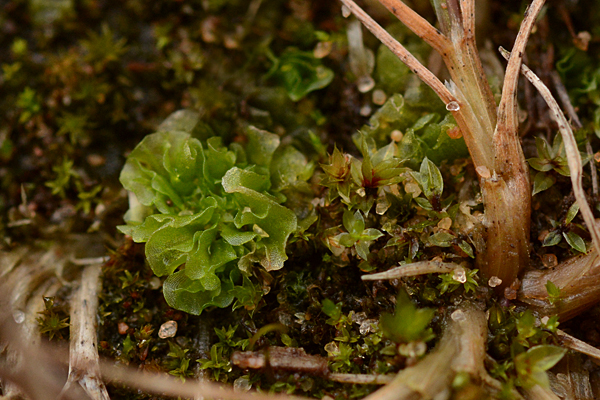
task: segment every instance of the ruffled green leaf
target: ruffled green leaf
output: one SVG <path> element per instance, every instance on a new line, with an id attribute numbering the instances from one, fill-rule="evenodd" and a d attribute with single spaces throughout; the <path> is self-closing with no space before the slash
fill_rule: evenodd
<path id="1" fill-rule="evenodd" d="M 236 161 L 236 154 L 222 145 L 221 137 L 213 137 L 207 140 L 207 147 L 205 151 L 205 161 L 203 169 L 203 177 L 211 186 L 219 183 L 225 173 L 235 165 Z"/>
<path id="2" fill-rule="evenodd" d="M 230 225 L 226 225 L 221 228 L 220 234 L 222 238 L 227 242 L 233 246 L 241 246 L 249 242 L 258 236 L 255 232 L 251 231 L 243 231 L 236 228 Z"/>
<path id="3" fill-rule="evenodd" d="M 280 141 L 279 136 L 269 132 L 255 128 L 256 127 L 250 126 L 247 131 L 248 143 L 246 150 L 249 162 L 258 166 L 265 167 L 270 165 L 275 151 L 279 147 Z"/>
<path id="4" fill-rule="evenodd" d="M 124 187 L 135 194 L 139 202 L 145 206 L 156 206 L 161 213 L 172 213 L 172 203 L 180 210 L 186 208 L 182 197 L 190 194 L 194 189 L 193 181 L 203 162 L 202 153 L 202 146 L 198 140 L 190 137 L 188 133 L 176 131 L 174 132 L 159 132 L 146 136 L 130 154 L 120 176 L 120 180 Z"/>
<path id="5" fill-rule="evenodd" d="M 163 285 L 163 291 L 167 304 L 176 309 L 195 315 L 200 315 L 202 311 L 211 306 L 224 308 L 230 305 L 233 301 L 234 297 L 231 291 L 234 285 L 229 281 L 225 279 L 217 289 L 210 291 L 206 290 L 200 281 L 190 279 L 185 273 L 185 271 L 178 271 L 167 278 Z"/>
<path id="6" fill-rule="evenodd" d="M 209 222 L 212 216 L 214 208 L 207 208 L 203 212 L 190 216 L 173 216 L 171 221 L 165 224 L 151 235 L 146 244 L 145 251 L 148 262 L 154 273 L 159 276 L 170 274 L 180 265 L 185 262 L 188 254 L 194 246 L 194 235 L 200 230 Z"/>
<path id="7" fill-rule="evenodd" d="M 189 254 L 187 258 L 185 270 L 187 276 L 191 279 L 196 280 L 200 280 L 203 286 L 207 290 L 215 290 L 221 282 L 214 272 L 220 267 L 233 260 L 238 258 L 233 246 L 222 239 L 217 239 L 218 231 L 215 225 L 214 227 L 197 233 L 195 239 L 196 243 L 193 250 Z"/>
<path id="8" fill-rule="evenodd" d="M 253 189 L 262 187 L 261 177 L 257 174 L 235 167 L 227 172 L 222 181 L 223 188 L 228 193 L 233 193 L 241 208 L 235 218 L 235 226 L 239 229 L 246 225 L 257 224 L 268 236 L 260 239 L 257 244 L 259 248 L 265 248 L 265 255 L 261 260 L 261 265 L 268 270 L 280 269 L 287 258 L 285 251 L 285 245 L 290 234 L 297 229 L 297 220 L 295 214 L 290 210 L 276 203 L 272 197 L 259 192 Z"/>
<path id="9" fill-rule="evenodd" d="M 165 296 L 169 304 L 178 309 L 195 314 L 212 305 L 224 308 L 231 303 L 235 292 L 240 306 L 251 307 L 250 298 L 255 299 L 249 279 L 252 265 L 258 262 L 267 270 L 280 269 L 286 259 L 285 246 L 290 234 L 298 229 L 295 213 L 280 204 L 286 197 L 277 191 L 300 180 L 310 178 L 312 171 L 303 155 L 290 147 L 280 152 L 280 166 L 285 182 L 275 190 L 271 189 L 271 175 L 273 160 L 280 143 L 278 135 L 249 127 L 247 148 L 235 143 L 226 148 L 219 137 L 210 137 L 204 145 L 187 132 L 196 132 L 198 125 L 198 113 L 179 113 L 178 118 L 166 121 L 166 127 L 185 131 L 162 131 L 147 136 L 132 152 L 121 175 L 121 180 L 130 193 L 131 210 L 126 225 L 118 228 L 137 242 L 145 242 L 148 263 L 156 275 L 170 275 L 164 285 Z M 234 282 L 243 281 L 242 286 L 236 292 Z M 241 272 L 248 275 L 242 279 Z M 184 263 L 185 267 L 177 271 Z"/>
<path id="10" fill-rule="evenodd" d="M 274 189 L 278 190 L 282 190 L 298 184 L 298 182 L 303 182 L 309 179 L 313 174 L 315 168 L 315 164 L 307 161 L 306 157 L 298 150 L 290 146 L 286 146 L 283 150 L 275 153 L 271 167 L 271 173 Z"/>

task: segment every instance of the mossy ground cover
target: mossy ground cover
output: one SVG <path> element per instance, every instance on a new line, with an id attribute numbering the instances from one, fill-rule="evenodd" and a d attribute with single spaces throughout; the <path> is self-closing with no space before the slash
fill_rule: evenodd
<path id="1" fill-rule="evenodd" d="M 377 387 L 331 382 L 328 373 L 391 374 L 413 364 L 437 344 L 445 328 L 444 314 L 464 302 L 477 302 L 489 310 L 488 369 L 508 390 L 538 383 L 542 361 L 558 357 L 555 319 L 536 325 L 534 316 L 510 293 L 500 297 L 472 263 L 484 240 L 476 225 L 483 208 L 475 171 L 453 118 L 441 101 L 383 46 L 365 32 L 361 40 L 336 1 L 306 2 L 292 0 L 236 1 L 70 1 L 52 2 L 9 0 L 0 10 L 0 123 L 0 228 L 5 249 L 37 240 L 47 241 L 82 233 L 96 234 L 112 256 L 103 269 L 99 311 L 99 347 L 101 355 L 149 371 L 165 371 L 182 379 L 208 378 L 235 385 L 318 397 L 362 398 Z M 600 101 L 597 97 L 599 12 L 592 1 L 549 3 L 529 44 L 527 63 L 547 81 L 557 72 L 582 124 L 575 134 L 585 161 L 584 182 L 589 202 L 597 213 L 598 195 L 590 167 L 600 162 Z M 532 267 L 544 269 L 590 249 L 590 236 L 575 206 L 559 134 L 530 87 L 520 90 L 523 147 L 531 169 L 533 197 L 531 232 Z M 234 352 L 267 349 L 271 346 L 299 347 L 328 361 L 328 372 L 270 368 L 248 369 L 231 364 Z M 510 48 L 527 2 L 489 2 L 490 14 L 478 40 Z M 362 275 L 428 259 L 459 264 L 461 271 L 382 281 L 361 281 Z M 51 340 L 66 340 L 66 296 L 48 299 L 39 320 L 41 331 Z M 423 42 L 375 6 L 370 11 L 424 63 L 433 58 Z M 594 345 L 600 344 L 594 309 L 560 327 Z M 146 207 L 141 216 L 156 215 L 148 232 L 131 222 L 131 210 L 124 231 L 139 244 L 121 233 L 129 198 L 121 183 Z M 188 273 L 202 256 L 197 231 L 206 233 L 206 253 L 221 255 L 210 260 L 210 272 Z M 502 62 L 488 50 L 491 87 L 498 94 Z M 479 393 L 468 380 L 455 382 L 452 390 L 456 399 Z M 108 388 L 114 398 L 152 398 L 117 386 Z M 164 298 L 163 285 L 176 273 L 188 280 L 168 287 L 181 295 Z M 177 321 L 176 337 L 160 339 L 157 332 L 166 321 Z M 135 146 L 155 131 L 162 142 L 146 151 Z M 188 242 L 161 247 L 163 241 L 184 235 Z M 550 283 L 547 287 L 552 300 L 560 303 L 560 291 Z M 217 210 L 208 217 L 177 223 L 212 208 Z M 433 21 L 432 9 L 415 1 L 415 7 Z M 286 252 L 272 265 L 269 256 L 282 247 Z M 166 119 L 182 108 L 190 112 L 182 119 Z M 129 155 L 129 177 L 118 179 Z M 597 377 L 597 370 L 587 361 L 587 373 Z M 200 172 L 184 170 L 192 161 Z M 197 293 L 213 293 L 200 302 Z M 139 194 L 152 187 L 150 198 Z M 131 174 L 143 171 L 145 181 Z"/>

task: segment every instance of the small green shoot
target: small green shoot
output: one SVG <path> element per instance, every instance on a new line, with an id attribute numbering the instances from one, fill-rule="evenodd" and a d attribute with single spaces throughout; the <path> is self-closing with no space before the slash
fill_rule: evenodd
<path id="1" fill-rule="evenodd" d="M 31 87 L 26 87 L 19 95 L 16 104 L 17 107 L 22 109 L 21 114 L 19 118 L 19 122 L 23 124 L 31 119 L 34 115 L 38 114 L 41 110 L 41 106 L 40 101 L 35 91 Z"/>
<path id="2" fill-rule="evenodd" d="M 315 58 L 312 52 L 301 51 L 293 47 L 289 47 L 277 58 L 269 51 L 267 54 L 274 64 L 267 74 L 267 77 L 272 77 L 278 81 L 285 89 L 288 95 L 292 101 L 298 101 L 305 97 L 310 92 L 321 89 L 330 84 L 333 79 L 334 75 L 333 71 L 323 65 L 319 59 Z"/>
<path id="3" fill-rule="evenodd" d="M 193 376 L 193 371 L 188 370 L 190 361 L 186 354 L 190 349 L 184 349 L 178 345 L 171 341 L 169 341 L 169 348 L 170 350 L 167 355 L 167 359 L 164 366 L 168 369 L 169 374 L 179 377 L 183 382 L 188 377 Z"/>
<path id="4" fill-rule="evenodd" d="M 60 164 L 53 166 L 52 170 L 56 175 L 56 179 L 46 182 L 47 187 L 51 188 L 52 194 L 60 196 L 62 198 L 66 198 L 66 191 L 69 189 L 72 177 L 73 179 L 80 177 L 74 169 L 73 170 L 74 161 L 65 157 Z"/>
<path id="5" fill-rule="evenodd" d="M 354 246 L 358 255 L 364 260 L 367 260 L 369 252 L 369 248 L 372 242 L 383 236 L 383 233 L 377 229 L 371 228 L 365 229 L 365 222 L 362 213 L 358 210 L 353 213 L 346 209 L 343 216 L 343 224 L 348 232 L 341 233 L 332 239 L 343 246 L 349 248 Z"/>
<path id="6" fill-rule="evenodd" d="M 63 311 L 55 305 L 53 297 L 43 297 L 45 309 L 38 313 L 42 315 L 36 318 L 40 334 L 47 336 L 49 340 L 53 340 L 56 336 L 58 340 L 63 339 L 65 333 L 65 329 L 69 327 L 69 317 L 62 318 Z"/>
<path id="7" fill-rule="evenodd" d="M 439 277 L 442 281 L 436 286 L 442 295 L 447 292 L 453 292 L 461 286 L 463 286 L 465 293 L 474 292 L 479 285 L 476 279 L 478 271 L 478 269 L 469 270 L 464 268 L 464 275 L 462 270 L 459 269 L 453 273 L 440 274 Z"/>
<path id="8" fill-rule="evenodd" d="M 553 367 L 557 363 L 559 362 L 566 353 L 567 349 L 552 345 L 540 345 L 531 348 L 525 352 L 518 355 L 514 358 L 515 367 L 518 377 L 518 384 L 526 388 L 530 388 L 536 385 L 536 384 L 549 389 L 549 381 L 546 371 Z"/>
<path id="9" fill-rule="evenodd" d="M 219 378 L 224 374 L 231 372 L 232 366 L 225 348 L 220 342 L 216 344 L 212 345 L 210 352 L 210 359 L 201 359 L 197 360 L 200 365 L 200 369 L 205 370 L 209 369 L 212 370 L 213 376 L 216 381 L 219 381 Z"/>
<path id="10" fill-rule="evenodd" d="M 560 224 L 555 221 L 551 220 L 554 229 L 547 234 L 543 241 L 543 246 L 546 247 L 558 245 L 562 240 L 564 238 L 567 244 L 573 249 L 581 253 L 587 253 L 587 247 L 585 242 L 581 236 L 571 230 L 574 227 L 580 227 L 585 229 L 578 224 L 571 223 L 579 211 L 579 206 L 577 202 L 574 202 L 568 210 L 564 223 Z"/>
<path id="11" fill-rule="evenodd" d="M 418 204 L 418 205 L 427 210 L 441 211 L 441 197 L 444 186 L 443 178 L 437 166 L 425 156 L 421 164 L 419 172 L 411 172 L 412 177 L 416 180 L 426 198 L 427 199 L 420 198 L 418 197 L 414 199 Z"/>
<path id="12" fill-rule="evenodd" d="M 548 280 L 545 286 L 548 294 L 548 298 L 549 302 L 553 305 L 557 305 L 560 300 L 561 296 L 560 290 L 554 283 L 549 280 Z"/>
<path id="13" fill-rule="evenodd" d="M 425 308 L 419 309 L 410 299 L 405 290 L 401 289 L 398 295 L 394 314 L 383 313 L 380 319 L 380 323 L 384 336 L 397 343 L 407 343 L 418 340 L 426 342 L 434 338 L 434 334 L 428 326 L 432 319 L 435 313 L 435 309 Z"/>

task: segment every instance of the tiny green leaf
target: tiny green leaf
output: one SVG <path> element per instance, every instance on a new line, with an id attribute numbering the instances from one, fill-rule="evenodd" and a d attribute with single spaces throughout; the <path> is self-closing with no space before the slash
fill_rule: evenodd
<path id="1" fill-rule="evenodd" d="M 566 353 L 566 349 L 557 346 L 549 345 L 538 345 L 530 349 L 523 353 L 519 354 L 514 358 L 515 368 L 521 382 L 524 387 L 528 388 L 538 384 L 545 387 L 549 387 L 546 371 L 558 363 Z"/>
<path id="2" fill-rule="evenodd" d="M 545 174 L 544 172 L 538 172 L 535 176 L 533 184 L 533 188 L 532 195 L 536 195 L 536 194 L 548 189 L 553 186 L 556 181 L 556 179 L 554 176 Z"/>
<path id="3" fill-rule="evenodd" d="M 554 283 L 549 280 L 548 280 L 545 286 L 547 291 L 549 300 L 551 304 L 555 304 L 560 298 L 561 295 L 560 290 Z"/>
<path id="4" fill-rule="evenodd" d="M 452 243 L 452 242 L 455 238 L 455 236 L 448 232 L 441 231 L 431 235 L 428 239 L 429 243 L 434 246 L 445 247 L 450 247 Z"/>
<path id="5" fill-rule="evenodd" d="M 570 207 L 567 213 L 567 215 L 565 219 L 565 222 L 566 224 L 571 223 L 571 222 L 575 217 L 579 211 L 579 204 L 576 202 L 574 202 Z"/>
<path id="6" fill-rule="evenodd" d="M 470 244 L 463 240 L 461 240 L 458 244 L 459 248 L 465 252 L 470 258 L 474 258 L 475 257 L 472 246 Z"/>
<path id="7" fill-rule="evenodd" d="M 432 334 L 431 330 L 427 328 L 435 313 L 435 309 L 425 308 L 420 309 L 413 304 L 405 290 L 401 289 L 398 295 L 394 314 L 382 313 L 380 320 L 381 327 L 385 336 L 397 343 L 405 343 L 417 340 L 428 340 L 432 338 Z"/>
<path id="8" fill-rule="evenodd" d="M 583 239 L 577 234 L 573 232 L 563 232 L 563 236 L 571 248 L 582 253 L 586 253 L 587 251 L 585 243 Z"/>
<path id="9" fill-rule="evenodd" d="M 358 239 L 364 230 L 365 226 L 364 218 L 359 210 L 353 213 L 349 210 L 345 210 L 343 217 L 343 224 L 346 229 L 354 238 Z"/>
<path id="10" fill-rule="evenodd" d="M 549 232 L 546 236 L 543 241 L 543 246 L 546 247 L 557 245 L 562 239 L 561 234 L 558 230 L 554 230 Z"/>

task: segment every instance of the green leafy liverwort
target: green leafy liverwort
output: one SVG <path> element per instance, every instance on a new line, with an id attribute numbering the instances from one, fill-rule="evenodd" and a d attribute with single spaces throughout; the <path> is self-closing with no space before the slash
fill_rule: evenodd
<path id="1" fill-rule="evenodd" d="M 125 217 L 127 225 L 118 227 L 122 232 L 131 236 L 135 242 L 144 242 L 147 261 L 157 276 L 168 276 L 163 285 L 163 290 L 167 303 L 174 308 L 197 315 L 209 306 L 228 307 L 248 283 L 254 263 L 258 263 L 268 271 L 281 269 L 286 258 L 285 247 L 288 237 L 297 229 L 297 218 L 292 210 L 282 205 L 286 198 L 280 190 L 311 175 L 312 167 L 304 158 L 291 167 L 277 152 L 289 153 L 295 149 L 280 147 L 280 141 L 277 135 L 251 127 L 247 131 L 247 144 L 244 148 L 236 143 L 224 147 L 220 137 L 211 137 L 202 141 L 192 136 L 193 124 L 183 123 L 178 126 L 169 120 L 162 124 L 170 129 L 147 135 L 130 154 L 120 177 L 122 184 L 130 193 L 130 209 Z M 247 306 L 245 299 L 237 299 Z"/>

